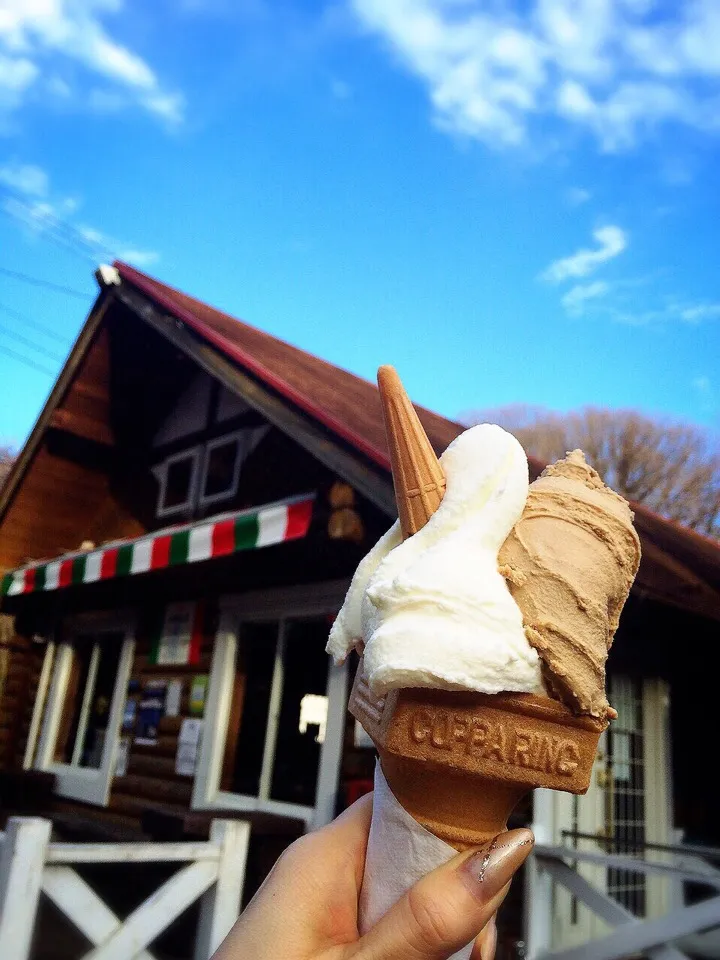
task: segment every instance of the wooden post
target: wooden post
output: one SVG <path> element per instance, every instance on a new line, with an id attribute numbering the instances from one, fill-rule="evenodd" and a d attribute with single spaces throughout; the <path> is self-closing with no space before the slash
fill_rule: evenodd
<path id="1" fill-rule="evenodd" d="M 203 895 L 202 899 L 195 947 L 194 960 L 208 960 L 219 946 L 239 915 L 250 834 L 250 825 L 248 821 L 234 820 L 227 821 L 215 820 L 211 824 L 210 840 L 220 846 L 220 856 L 218 864 L 217 882 Z"/>
<path id="2" fill-rule="evenodd" d="M 47 847 L 49 843 L 52 825 L 50 821 L 38 818 L 11 817 L 8 822 L 7 829 L 0 850 L 0 957 L 16 960 L 28 960 L 41 888 Z"/>

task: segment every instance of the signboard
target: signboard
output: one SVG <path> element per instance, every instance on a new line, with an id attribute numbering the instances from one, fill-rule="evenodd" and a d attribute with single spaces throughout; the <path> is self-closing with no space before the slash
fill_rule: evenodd
<path id="1" fill-rule="evenodd" d="M 165 712 L 165 705 L 167 689 L 167 682 L 163 680 L 147 681 L 144 687 L 139 703 L 135 731 L 135 743 L 143 745 L 155 745 L 157 741 L 159 723 Z"/>
<path id="2" fill-rule="evenodd" d="M 185 665 L 191 662 L 191 655 L 196 608 L 196 604 L 191 602 L 169 604 L 166 609 L 161 633 L 157 647 L 155 662 L 159 665 Z"/>
<path id="3" fill-rule="evenodd" d="M 175 771 L 178 775 L 187 776 L 194 776 L 203 726 L 203 720 L 184 717 L 181 727 L 176 755 Z"/>
<path id="4" fill-rule="evenodd" d="M 190 694 L 190 713 L 196 716 L 202 716 L 204 712 L 208 682 L 208 675 L 198 675 L 193 677 Z"/>

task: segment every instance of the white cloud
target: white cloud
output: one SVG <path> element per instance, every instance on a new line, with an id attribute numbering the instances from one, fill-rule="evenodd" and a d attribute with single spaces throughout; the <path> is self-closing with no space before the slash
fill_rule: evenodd
<path id="1" fill-rule="evenodd" d="M 140 266 L 148 266 L 160 260 L 156 251 L 139 249 L 135 245 L 112 237 L 84 222 L 78 222 L 75 216 L 79 205 L 77 198 L 51 196 L 49 177 L 41 167 L 12 160 L 0 164 L 0 203 L 3 209 L 22 229 L 28 238 L 44 238 L 59 245 L 85 254 L 98 262 L 116 258 L 128 261 Z M 3 198 L 1 189 L 3 185 L 10 188 Z"/>
<path id="2" fill-rule="evenodd" d="M 12 112 L 20 105 L 27 91 L 35 81 L 38 73 L 38 68 L 31 61 L 24 57 L 4 56 L 0 42 L 0 132 L 2 132 L 2 124 L 3 116 Z"/>
<path id="3" fill-rule="evenodd" d="M 704 0 L 662 5 L 651 0 L 528 0 L 522 3 L 488 3 L 472 0 L 350 0 L 360 24 L 383 40 L 401 64 L 426 85 L 438 126 L 498 146 L 524 143 L 534 119 L 543 116 L 590 131 L 605 152 L 628 149 L 657 127 L 674 122 L 712 133 L 720 129 L 717 106 L 720 93 L 720 5 L 717 0 Z"/>
<path id="4" fill-rule="evenodd" d="M 595 281 L 591 283 L 575 285 L 561 298 L 561 302 L 566 311 L 571 315 L 575 316 L 579 316 L 583 314 L 589 301 L 596 300 L 605 296 L 609 290 L 609 285 L 603 281 Z"/>
<path id="5" fill-rule="evenodd" d="M 43 72 L 47 72 L 47 82 L 57 88 L 56 63 L 64 61 L 80 67 L 92 76 L 103 79 L 112 89 L 124 92 L 127 103 L 134 103 L 167 122 L 176 123 L 182 119 L 183 99 L 178 93 L 165 89 L 152 68 L 143 58 L 112 37 L 102 22 L 106 15 L 121 12 L 123 0 L 3 0 L 0 9 L 0 106 L 7 112 L 20 107 Z M 67 86 L 67 80 L 61 80 L 61 85 Z"/>
<path id="6" fill-rule="evenodd" d="M 555 261 L 542 273 L 542 279 L 552 283 L 559 283 L 569 278 L 586 276 L 598 269 L 601 265 L 617 256 L 627 248 L 627 235 L 620 227 L 613 225 L 608 225 L 596 229 L 593 233 L 593 238 L 597 244 L 595 249 L 582 248 L 569 256 Z"/>
<path id="7" fill-rule="evenodd" d="M 720 318 L 720 303 L 704 302 L 692 302 L 673 296 L 661 296 L 651 291 L 642 294 L 642 306 L 637 302 L 637 298 L 627 296 L 627 290 L 634 286 L 634 281 L 626 280 L 614 283 L 608 290 L 604 300 L 595 306 L 593 312 L 604 315 L 608 319 L 625 325 L 636 326 L 664 325 L 682 323 L 698 324 Z"/>
<path id="8" fill-rule="evenodd" d="M 592 195 L 590 191 L 584 188 L 578 187 L 569 187 L 565 193 L 565 198 L 567 203 L 572 206 L 579 206 L 584 204 L 592 198 Z"/>
<path id="9" fill-rule="evenodd" d="M 45 171 L 36 165 L 22 164 L 15 161 L 10 161 L 0 166 L 0 183 L 5 185 L 24 194 L 41 197 L 46 195 L 48 190 L 48 177 Z"/>
<path id="10" fill-rule="evenodd" d="M 679 315 L 682 320 L 689 323 L 698 323 L 707 320 L 720 318 L 720 303 L 706 303 L 708 302 L 683 306 L 679 311 Z"/>
<path id="11" fill-rule="evenodd" d="M 119 249 L 117 252 L 117 258 L 123 261 L 139 267 L 148 267 L 158 262 L 160 256 L 157 251 L 153 251 L 134 249 Z"/>

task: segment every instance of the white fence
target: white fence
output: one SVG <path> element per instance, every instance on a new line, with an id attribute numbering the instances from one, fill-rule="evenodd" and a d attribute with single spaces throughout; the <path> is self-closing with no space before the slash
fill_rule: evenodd
<path id="1" fill-rule="evenodd" d="M 539 911 L 533 909 L 540 897 L 530 904 L 527 955 L 535 960 L 615 960 L 642 955 L 655 960 L 688 960 L 685 949 L 694 956 L 712 958 L 720 956 L 717 931 L 720 927 L 720 871 L 704 858 L 720 859 L 720 851 L 711 848 L 651 845 L 644 846 L 677 856 L 677 862 L 655 862 L 636 856 L 588 852 L 569 847 L 535 844 L 531 867 L 539 880 L 545 874 L 598 916 L 612 929 L 610 933 L 577 946 L 553 950 L 550 945 L 551 933 L 549 925 L 538 921 Z M 665 875 L 675 884 L 675 904 L 665 915 L 648 919 L 635 916 L 606 892 L 596 888 L 575 870 L 579 863 L 590 863 L 631 873 Z M 682 884 L 689 882 L 707 887 L 713 892 L 700 902 L 685 906 L 682 900 Z"/>
<path id="2" fill-rule="evenodd" d="M 82 960 L 155 960 L 147 948 L 191 903 L 202 897 L 194 954 L 195 960 L 208 960 L 238 916 L 244 880 L 250 829 L 248 822 L 213 820 L 209 842 L 159 843 L 50 843 L 51 822 L 41 818 L 10 818 L 5 835 L 0 832 L 0 957 L 4 960 L 29 960 L 40 895 L 44 893 L 94 946 Z M 134 864 L 179 862 L 187 863 L 122 922 L 71 865 L 107 863 Z"/>

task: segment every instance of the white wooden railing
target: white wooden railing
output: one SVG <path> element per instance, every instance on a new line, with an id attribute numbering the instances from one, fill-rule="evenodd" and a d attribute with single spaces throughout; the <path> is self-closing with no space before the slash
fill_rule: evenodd
<path id="1" fill-rule="evenodd" d="M 194 954 L 195 960 L 208 960 L 239 915 L 251 825 L 243 821 L 212 821 L 209 842 L 157 843 L 74 843 L 50 842 L 51 822 L 42 818 L 10 818 L 5 834 L 0 833 L 0 959 L 5 960 L 25 960 L 29 958 L 40 896 L 44 893 L 94 946 L 82 960 L 155 960 L 147 948 L 189 905 L 202 897 Z M 72 866 L 80 864 L 114 863 L 127 865 L 152 862 L 179 862 L 187 864 L 162 885 L 122 922 Z"/>
<path id="2" fill-rule="evenodd" d="M 696 847 L 655 847 L 676 857 L 675 862 L 655 862 L 636 856 L 581 851 L 575 848 L 536 844 L 530 867 L 541 884 L 544 877 L 565 888 L 581 903 L 612 928 L 610 933 L 580 945 L 552 950 L 550 929 L 546 923 L 533 923 L 531 906 L 527 955 L 534 960 L 613 960 L 640 955 L 656 960 L 689 960 L 685 950 L 702 957 L 718 957 L 718 939 L 713 934 L 720 926 L 720 870 L 708 863 L 707 854 L 720 852 Z M 673 906 L 662 916 L 647 918 L 638 917 L 605 892 L 595 887 L 575 869 L 581 862 L 638 874 L 667 876 L 676 890 Z M 708 887 L 712 891 L 706 900 L 690 905 L 682 903 L 682 885 L 689 882 Z"/>

